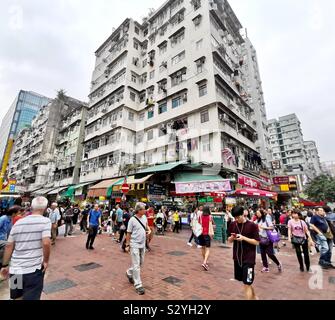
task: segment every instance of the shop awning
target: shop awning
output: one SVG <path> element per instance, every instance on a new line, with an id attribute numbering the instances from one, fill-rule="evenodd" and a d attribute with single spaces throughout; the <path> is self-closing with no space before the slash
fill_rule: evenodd
<path id="1" fill-rule="evenodd" d="M 202 182 L 206 182 L 223 181 L 228 180 L 223 178 L 219 175 L 203 175 L 202 173 L 196 172 L 185 172 L 181 173 L 177 173 L 175 174 L 174 183 L 183 183 Z"/>
<path id="2" fill-rule="evenodd" d="M 114 183 L 119 181 L 120 179 L 121 178 L 117 178 L 113 179 L 105 180 L 89 188 L 88 195 L 88 197 L 92 197 L 93 198 L 103 196 L 107 196 L 107 193 L 108 189 L 112 187 Z"/>
<path id="3" fill-rule="evenodd" d="M 95 183 L 93 182 L 85 182 L 87 183 L 76 184 L 78 185 L 71 186 L 64 192 L 62 194 L 63 197 L 72 197 L 75 193 L 75 191 L 81 188 L 84 188 L 82 187 Z"/>
<path id="4" fill-rule="evenodd" d="M 58 194 L 64 190 L 68 188 L 69 187 L 61 187 L 54 189 L 46 194 L 50 195 L 54 195 Z"/>
<path id="5" fill-rule="evenodd" d="M 304 207 L 321 207 L 326 205 L 326 203 L 324 202 L 315 202 L 308 200 L 300 198 L 299 201 L 300 204 L 303 204 Z"/>
<path id="6" fill-rule="evenodd" d="M 266 197 L 273 198 L 277 196 L 277 193 L 262 190 L 258 189 L 246 188 L 245 189 L 241 189 L 235 190 L 234 194 L 237 195 L 253 196 L 260 197 Z"/>
<path id="7" fill-rule="evenodd" d="M 185 161 L 181 161 L 183 162 L 173 162 L 150 167 L 139 171 L 137 174 L 143 174 L 147 173 L 147 174 L 151 173 L 155 173 L 167 171 L 174 169 L 180 165 L 188 163 Z"/>
<path id="8" fill-rule="evenodd" d="M 31 193 L 33 194 L 32 195 L 36 196 L 37 195 L 47 195 L 48 193 L 49 192 L 55 189 L 54 188 L 54 187 L 50 188 L 40 189 Z"/>
<path id="9" fill-rule="evenodd" d="M 133 185 L 134 184 L 142 184 L 146 182 L 148 180 L 153 176 L 153 174 L 149 174 L 151 175 L 148 175 L 142 178 L 136 179 L 135 176 L 131 176 L 127 177 L 127 184 Z"/>

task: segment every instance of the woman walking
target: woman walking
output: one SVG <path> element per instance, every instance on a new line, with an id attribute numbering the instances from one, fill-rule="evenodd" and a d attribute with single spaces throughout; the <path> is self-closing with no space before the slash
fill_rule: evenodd
<path id="1" fill-rule="evenodd" d="M 174 225 L 173 232 L 175 232 L 179 233 L 179 229 L 180 217 L 178 210 L 177 209 L 173 215 L 173 219 Z"/>
<path id="2" fill-rule="evenodd" d="M 211 241 L 211 239 L 214 235 L 214 223 L 209 207 L 204 207 L 202 213 L 203 214 L 199 216 L 199 222 L 202 226 L 202 233 L 198 238 L 198 242 L 199 244 L 202 248 L 202 252 L 203 262 L 202 266 L 204 270 L 209 271 L 208 261 L 210 253 Z"/>
<path id="3" fill-rule="evenodd" d="M 306 223 L 302 219 L 302 214 L 298 211 L 293 211 L 292 215 L 292 219 L 288 223 L 288 239 L 293 245 L 296 251 L 297 258 L 300 266 L 300 271 L 304 273 L 304 261 L 306 268 L 307 272 L 309 272 L 310 268 L 309 247 L 314 245 L 309 231 Z M 304 260 L 302 254 L 302 250 L 303 252 Z"/>
<path id="4" fill-rule="evenodd" d="M 255 223 L 259 226 L 260 244 L 260 250 L 262 259 L 263 267 L 262 272 L 269 273 L 269 266 L 267 256 L 277 265 L 279 273 L 282 271 L 282 264 L 278 260 L 274 253 L 273 243 L 270 240 L 267 231 L 275 230 L 272 221 L 272 217 L 267 214 L 264 210 L 261 209 L 256 212 L 257 218 Z"/>

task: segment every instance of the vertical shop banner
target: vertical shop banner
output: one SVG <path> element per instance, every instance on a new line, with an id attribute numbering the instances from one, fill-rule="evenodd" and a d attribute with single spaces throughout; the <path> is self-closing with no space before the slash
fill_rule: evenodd
<path id="1" fill-rule="evenodd" d="M 178 194 L 191 193 L 212 192 L 216 192 L 229 191 L 231 190 L 231 185 L 229 180 L 225 181 L 213 182 L 206 182 L 184 183 L 176 183 L 176 193 Z"/>

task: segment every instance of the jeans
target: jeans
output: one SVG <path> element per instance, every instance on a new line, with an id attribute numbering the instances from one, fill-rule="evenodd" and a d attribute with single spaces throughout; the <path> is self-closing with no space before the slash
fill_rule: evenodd
<path id="1" fill-rule="evenodd" d="M 179 222 L 176 221 L 174 225 L 173 232 L 175 232 L 179 233 Z"/>
<path id="2" fill-rule="evenodd" d="M 322 265 L 327 265 L 331 264 L 332 253 L 333 245 L 333 239 L 328 239 L 323 235 L 318 234 L 314 237 L 316 238 L 316 242 L 318 246 L 320 251 L 320 255 L 319 264 Z"/>
<path id="3" fill-rule="evenodd" d="M 309 250 L 308 241 L 306 240 L 303 245 L 293 244 L 294 248 L 295 248 L 298 261 L 301 269 L 304 269 L 303 257 L 302 256 L 302 251 L 303 249 L 304 260 L 306 267 L 307 271 L 308 270 L 310 269 L 310 265 Z M 302 250 L 301 249 L 302 247 Z"/>
<path id="4" fill-rule="evenodd" d="M 73 222 L 72 220 L 69 222 L 65 222 L 65 232 L 64 236 L 71 235 L 73 231 Z"/>
<path id="5" fill-rule="evenodd" d="M 280 264 L 274 253 L 273 245 L 272 241 L 271 243 L 270 241 L 268 245 L 261 244 L 259 245 L 262 259 L 263 265 L 263 267 L 267 268 L 269 267 L 267 257 L 268 256 L 278 267 Z"/>
<path id="6" fill-rule="evenodd" d="M 86 232 L 87 230 L 87 219 L 82 219 L 80 223 L 81 231 L 82 231 Z"/>
<path id="7" fill-rule="evenodd" d="M 92 247 L 98 231 L 98 226 L 90 226 L 89 228 L 89 232 L 86 244 L 86 247 Z"/>
<path id="8" fill-rule="evenodd" d="M 139 288 L 142 287 L 142 283 L 140 275 L 140 269 L 144 262 L 145 252 L 145 248 L 132 248 L 131 246 L 130 251 L 132 263 L 131 269 L 130 267 L 127 271 L 128 275 L 133 278 L 135 288 Z"/>

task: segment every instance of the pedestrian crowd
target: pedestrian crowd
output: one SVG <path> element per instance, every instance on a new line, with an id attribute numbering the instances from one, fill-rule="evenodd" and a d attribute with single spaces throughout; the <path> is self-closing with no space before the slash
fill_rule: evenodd
<path id="1" fill-rule="evenodd" d="M 51 248 L 56 244 L 60 226 L 64 226 L 64 237 L 73 236 L 78 223 L 82 233 L 87 234 L 85 246 L 86 250 L 94 250 L 94 244 L 97 234 L 106 233 L 118 244 L 122 250 L 130 255 L 131 263 L 125 275 L 139 295 L 145 294 L 145 290 L 141 278 L 141 269 L 144 263 L 146 252 L 150 252 L 154 234 L 163 235 L 167 232 L 179 233 L 183 226 L 182 213 L 175 208 L 171 209 L 164 207 L 158 210 L 141 202 L 136 203 L 135 207 L 117 205 L 112 208 L 97 204 L 87 204 L 83 209 L 77 204 L 59 204 L 55 202 L 48 205 L 48 200 L 43 197 L 36 197 L 31 204 L 15 205 L 4 212 L 0 218 L 0 256 L 1 280 L 9 278 L 11 299 L 39 300 L 43 288 L 44 274 L 48 267 Z M 332 251 L 335 237 L 335 213 L 328 207 L 320 207 L 310 211 L 284 208 L 277 209 L 251 208 L 247 209 L 237 205 L 223 213 L 225 219 L 228 242 L 233 244 L 234 276 L 236 280 L 243 282 L 246 299 L 257 299 L 253 286 L 255 274 L 256 256 L 260 254 L 262 265 L 261 273 L 270 273 L 270 259 L 276 266 L 279 273 L 283 272 L 283 266 L 276 254 L 280 249 L 280 244 L 286 245 L 285 241 L 291 244 L 296 255 L 300 272 L 310 272 L 310 255 L 315 250 L 320 254 L 319 265 L 325 269 L 335 269 L 332 263 Z M 189 212 L 188 219 L 191 234 L 187 245 L 192 247 L 194 242 L 201 252 L 201 266 L 204 271 L 210 271 L 210 248 L 217 228 L 214 217 L 218 210 L 211 209 L 207 206 L 201 206 Z"/>

